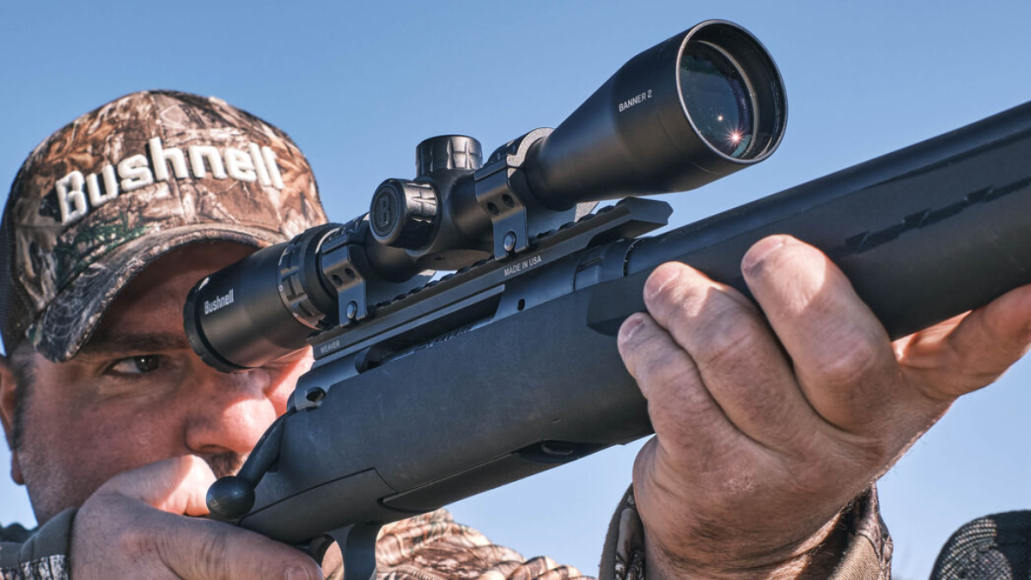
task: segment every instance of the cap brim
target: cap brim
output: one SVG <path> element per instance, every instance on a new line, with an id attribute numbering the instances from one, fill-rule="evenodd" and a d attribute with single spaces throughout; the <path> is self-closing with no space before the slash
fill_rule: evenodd
<path id="1" fill-rule="evenodd" d="M 126 285 L 149 265 L 169 251 L 192 243 L 210 241 L 226 241 L 239 243 L 257 248 L 285 241 L 281 233 L 239 224 L 208 223 L 183 226 L 143 236 L 122 245 L 89 266 L 47 306 L 42 315 L 30 328 L 28 335 L 38 351 L 51 361 L 64 362 L 72 358 L 92 334 L 106 310 Z"/>

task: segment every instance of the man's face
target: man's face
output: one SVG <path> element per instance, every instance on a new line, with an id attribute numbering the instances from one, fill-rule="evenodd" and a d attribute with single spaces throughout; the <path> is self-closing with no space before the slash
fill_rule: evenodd
<path id="1" fill-rule="evenodd" d="M 264 368 L 238 374 L 223 374 L 205 365 L 189 347 L 182 326 L 182 308 L 189 289 L 204 276 L 247 255 L 253 250 L 227 242 L 185 246 L 162 257 L 131 282 L 108 310 L 92 338 L 70 362 L 57 364 L 33 353 L 35 380 L 23 405 L 21 445 L 13 454 L 13 475 L 27 485 L 36 516 L 41 523 L 66 508 L 81 505 L 104 481 L 119 473 L 174 456 L 193 453 L 206 459 L 218 476 L 235 471 L 269 424 L 285 411 L 287 398 L 299 377 L 311 364 L 309 353 Z M 11 397 L 3 396 L 5 417 L 11 418 Z"/>

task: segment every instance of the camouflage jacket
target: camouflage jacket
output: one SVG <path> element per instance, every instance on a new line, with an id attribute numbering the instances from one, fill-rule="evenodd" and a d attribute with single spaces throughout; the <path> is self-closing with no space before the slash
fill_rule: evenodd
<path id="1" fill-rule="evenodd" d="M 478 531 L 455 522 L 446 510 L 434 512 L 385 526 L 377 543 L 378 580 L 573 580 L 586 577 L 574 567 L 560 565 L 548 557 L 525 558 L 511 549 L 493 544 Z M 869 492 L 848 507 L 828 548 L 838 552 L 820 560 L 830 564 L 822 575 L 841 580 L 890 578 L 891 542 L 878 515 L 875 492 Z M 17 524 L 0 530 L 0 580 L 27 579 L 69 579 L 68 548 L 74 510 L 67 510 L 37 530 L 29 532 Z M 599 569 L 601 580 L 644 580 L 646 568 L 644 552 L 644 530 L 635 507 L 632 493 L 628 492 L 619 505 L 610 524 Z M 328 576 L 334 579 L 342 578 L 342 569 Z"/>

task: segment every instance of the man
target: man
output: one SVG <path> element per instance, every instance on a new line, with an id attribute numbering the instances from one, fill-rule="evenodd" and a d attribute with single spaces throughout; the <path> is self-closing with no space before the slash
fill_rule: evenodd
<path id="1" fill-rule="evenodd" d="M 12 477 L 27 486 L 40 527 L 32 535 L 12 526 L 0 546 L 0 578 L 319 578 L 324 572 L 301 551 L 230 525 L 205 519 L 204 493 L 216 476 L 234 471 L 270 422 L 284 411 L 287 394 L 310 362 L 308 354 L 242 374 L 224 375 L 209 368 L 189 349 L 181 328 L 181 304 L 194 281 L 261 246 L 283 240 L 325 220 L 307 162 L 283 132 L 222 102 L 179 93 L 145 92 L 118 99 L 64 127 L 34 150 L 15 179 L 0 228 L 0 327 L 9 356 L 0 368 L 0 414 L 12 452 Z M 961 395 L 989 383 L 1022 355 L 1031 339 L 1031 288 L 1019 289 L 974 312 L 893 344 L 838 270 L 819 252 L 791 238 L 776 235 L 755 245 L 744 258 L 742 271 L 761 308 L 682 264 L 657 268 L 644 289 L 650 315 L 634 315 L 620 329 L 620 352 L 646 397 L 657 436 L 640 453 L 634 471 L 634 488 L 615 512 L 600 571 L 605 578 L 886 577 L 891 545 L 878 519 L 871 483 Z M 438 512 L 387 526 L 378 543 L 379 572 L 405 578 L 570 578 L 580 573 L 542 557 L 528 562 Z M 331 560 L 325 573 L 340 574 Z"/>

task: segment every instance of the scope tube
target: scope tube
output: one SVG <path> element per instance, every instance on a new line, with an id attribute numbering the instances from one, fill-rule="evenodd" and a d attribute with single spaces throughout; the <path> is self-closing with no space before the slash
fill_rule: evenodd
<path id="1" fill-rule="evenodd" d="M 551 210 L 565 211 L 581 202 L 692 189 L 767 158 L 777 147 L 783 135 L 787 112 L 782 80 L 773 60 L 755 37 L 734 23 L 705 21 L 633 57 L 551 134 L 531 146 L 521 167 L 530 194 Z M 369 267 L 345 269 L 393 292 L 402 294 L 418 286 L 412 279 L 425 267 L 457 269 L 471 265 L 493 246 L 491 240 L 472 240 L 473 247 L 464 247 L 467 226 L 478 222 L 469 215 L 486 215 L 478 205 L 462 205 L 469 180 L 447 181 L 435 183 L 434 199 L 456 200 L 450 209 L 459 212 L 450 235 L 438 240 L 446 251 L 433 253 L 432 260 L 375 241 L 361 217 L 344 226 L 338 235 L 330 225 L 307 231 L 288 243 L 261 250 L 230 267 L 213 274 L 191 291 L 184 312 L 186 333 L 193 349 L 210 365 L 228 373 L 258 367 L 306 346 L 309 335 L 342 322 L 337 292 L 346 285 L 320 273 L 322 245 L 330 235 L 348 236 L 337 241 L 352 248 Z M 415 196 L 430 194 L 425 183 L 407 182 Z M 556 218 L 535 210 L 530 216 L 541 223 Z M 420 156 L 420 172 L 430 168 Z"/>
<path id="2" fill-rule="evenodd" d="M 290 241 L 263 248 L 237 262 L 202 279 L 189 292 L 183 311 L 185 332 L 193 350 L 209 365 L 223 372 L 237 372 L 257 367 L 306 347 L 306 340 L 324 318 L 336 310 L 335 297 L 321 279 L 321 272 L 316 266 L 320 244 L 340 228 L 338 224 L 325 224 L 308 229 Z"/>
<path id="3" fill-rule="evenodd" d="M 524 168 L 530 189 L 543 206 L 562 211 L 582 202 L 691 190 L 765 159 L 775 151 L 782 139 L 787 119 L 787 104 L 781 76 L 772 58 L 760 42 L 746 30 L 730 22 L 714 20 L 699 24 L 633 57 L 547 137 L 530 148 Z"/>

